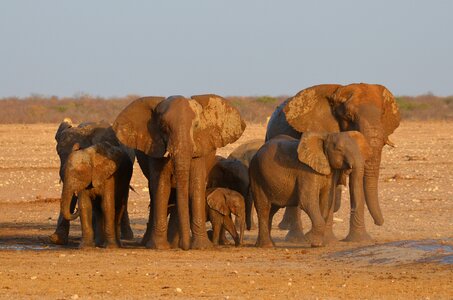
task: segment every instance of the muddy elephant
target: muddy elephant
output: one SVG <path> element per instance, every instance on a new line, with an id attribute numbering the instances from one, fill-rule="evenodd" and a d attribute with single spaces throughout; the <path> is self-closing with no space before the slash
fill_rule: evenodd
<path id="1" fill-rule="evenodd" d="M 342 172 L 346 172 L 351 175 L 350 185 L 352 197 L 352 213 L 350 221 L 351 227 L 349 236 L 356 236 L 367 235 L 364 225 L 364 207 L 363 192 L 364 162 L 371 154 L 371 149 L 363 135 L 356 131 L 337 133 L 322 133 L 308 132 L 303 134 L 300 140 L 286 135 L 280 135 L 268 141 L 256 154 L 252 160 L 249 171 L 252 191 L 258 216 L 259 232 L 256 245 L 260 247 L 274 247 L 270 235 L 273 215 L 282 207 L 298 207 L 305 211 L 311 219 L 312 227 L 310 238 L 312 247 L 320 246 L 329 241 L 332 236 L 332 218 L 334 207 L 335 191 Z"/>
<path id="2" fill-rule="evenodd" d="M 378 199 L 378 183 L 382 149 L 385 144 L 392 145 L 388 137 L 399 126 L 400 116 L 397 104 L 393 95 L 388 89 L 381 85 L 360 83 L 343 86 L 334 84 L 317 85 L 303 90 L 279 105 L 272 115 L 267 127 L 266 141 L 282 133 L 299 139 L 302 133 L 309 131 L 334 132 L 356 130 L 363 134 L 371 147 L 372 154 L 365 164 L 364 190 L 366 203 L 375 224 L 382 225 L 384 221 Z M 286 227 L 286 224 L 292 223 L 286 238 L 303 237 L 302 229 L 298 221 L 300 210 L 293 208 L 288 208 L 280 227 Z M 339 209 L 341 196 L 337 193 L 335 212 Z"/>
<path id="3" fill-rule="evenodd" d="M 208 175 L 207 188 L 214 188 L 218 187 L 227 188 L 239 192 L 245 200 L 246 220 L 247 229 L 250 230 L 252 225 L 252 210 L 253 200 L 250 193 L 248 169 L 242 162 L 236 159 L 227 159 L 220 156 L 216 156 L 216 162 L 210 171 Z"/>
<path id="4" fill-rule="evenodd" d="M 55 139 L 57 143 L 56 148 L 60 161 L 59 173 L 61 182 L 65 183 L 65 178 L 64 171 L 68 158 L 72 151 L 75 144 L 82 149 L 87 148 L 95 144 L 105 141 L 115 146 L 121 146 L 109 123 L 103 121 L 99 122 L 84 122 L 75 127 L 69 118 L 65 118 L 60 124 L 55 135 Z M 49 237 L 51 242 L 58 244 L 67 244 L 70 226 L 69 221 L 64 218 L 61 212 L 60 212 L 55 232 Z M 133 232 L 130 225 L 127 208 L 121 221 L 121 238 L 128 240 L 133 239 Z M 73 212 L 77 203 L 77 197 L 74 196 L 71 202 L 70 211 Z M 133 151 L 123 148 L 129 155 L 131 162 L 135 161 Z"/>
<path id="5" fill-rule="evenodd" d="M 206 193 L 207 211 L 208 220 L 211 222 L 213 231 L 212 237 L 212 241 L 215 245 L 219 245 L 222 241 L 222 237 L 225 230 L 228 231 L 233 238 L 236 246 L 242 245 L 245 225 L 245 201 L 242 195 L 236 191 L 225 188 L 214 188 L 212 189 L 207 189 Z M 239 221 L 239 227 L 240 233 L 238 234 L 234 223 L 231 217 L 231 214 L 235 215 Z"/>
<path id="6" fill-rule="evenodd" d="M 94 246 L 117 247 L 121 245 L 120 236 L 120 228 L 122 216 L 126 210 L 129 192 L 129 186 L 133 168 L 133 162 L 122 146 L 113 146 L 108 141 L 104 141 L 81 150 L 78 144 L 73 145 L 73 150 L 69 155 L 64 170 L 64 179 L 61 200 L 61 212 L 66 220 L 73 220 L 80 215 L 82 232 L 82 239 L 81 248 L 94 247 Z M 72 214 L 70 208 L 74 194 L 78 200 L 78 211 Z M 96 235 L 94 231 L 92 224 L 94 219 Z"/>
<path id="7" fill-rule="evenodd" d="M 146 97 L 135 100 L 122 111 L 114 122 L 113 128 L 119 140 L 128 147 L 138 150 L 146 154 L 147 167 L 149 171 L 149 184 L 152 196 L 149 223 L 152 224 L 151 236 L 145 245 L 150 248 L 165 249 L 170 247 L 167 238 L 167 216 L 169 196 L 172 187 L 176 192 L 176 202 L 180 240 L 180 247 L 186 250 L 190 248 L 199 249 L 213 246 L 207 236 L 205 224 L 206 218 L 205 203 L 206 177 L 215 162 L 215 150 L 237 140 L 242 134 L 245 128 L 245 124 L 238 111 L 220 96 L 210 94 L 206 95 L 193 96 L 189 99 L 179 96 L 173 96 L 165 99 L 161 97 Z M 192 212 L 189 216 L 189 203 Z M 192 241 L 190 235 L 192 231 Z"/>

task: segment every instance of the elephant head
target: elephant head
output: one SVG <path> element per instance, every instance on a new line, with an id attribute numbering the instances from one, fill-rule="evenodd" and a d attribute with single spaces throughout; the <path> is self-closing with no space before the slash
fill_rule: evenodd
<path id="1" fill-rule="evenodd" d="M 192 158 L 202 157 L 213 152 L 218 148 L 235 141 L 241 136 L 245 128 L 245 124 L 241 118 L 239 112 L 220 96 L 209 94 L 205 95 L 193 96 L 189 99 L 179 96 L 173 96 L 165 99 L 161 97 L 146 97 L 135 100 L 120 113 L 114 123 L 113 128 L 119 140 L 128 147 L 138 150 L 153 158 L 171 157 L 172 161 L 176 182 L 178 215 L 183 248 L 187 249 L 189 243 L 189 213 L 188 202 L 190 166 Z"/>
<path id="2" fill-rule="evenodd" d="M 235 191 L 224 188 L 217 188 L 207 195 L 207 203 L 210 208 L 218 212 L 222 215 L 228 217 L 232 214 L 239 218 L 239 228 L 240 226 L 239 242 L 236 244 L 243 244 L 243 238 L 246 218 L 245 215 L 245 201 L 241 194 Z"/>
<path id="3" fill-rule="evenodd" d="M 329 132 L 353 130 L 361 132 L 369 144 L 372 150 L 372 155 L 365 161 L 364 189 L 366 203 L 376 225 L 382 225 L 384 221 L 378 199 L 378 182 L 382 148 L 386 143 L 390 144 L 388 137 L 399 126 L 400 116 L 394 97 L 388 89 L 381 85 L 360 83 L 345 86 L 335 85 L 321 85 L 307 88 L 288 100 L 283 110 L 289 125 L 299 132 L 304 132 L 312 130 Z"/>
<path id="4" fill-rule="evenodd" d="M 60 159 L 60 178 L 64 183 L 64 168 L 70 154 L 72 153 L 74 145 L 77 144 L 79 149 L 83 149 L 102 141 L 108 141 L 114 145 L 119 144 L 109 123 L 102 121 L 97 123 L 89 122 L 82 123 L 78 126 L 74 126 L 69 118 L 65 118 L 60 124 L 57 130 L 55 137 L 57 144 L 56 149 Z"/>
<path id="5" fill-rule="evenodd" d="M 332 169 L 345 171 L 350 177 L 351 198 L 353 207 L 359 207 L 363 208 L 364 189 L 363 180 L 364 176 L 365 160 L 369 158 L 372 154 L 372 150 L 365 138 L 360 132 L 354 131 L 348 131 L 337 133 L 318 133 L 308 132 L 303 134 L 299 143 L 297 150 L 299 160 L 310 167 L 317 172 L 324 175 L 329 175 L 332 171 Z M 364 220 L 352 220 L 361 224 Z M 337 184 L 333 184 L 333 192 Z"/>
<path id="6" fill-rule="evenodd" d="M 111 177 L 116 171 L 120 165 L 123 154 L 120 148 L 112 145 L 107 142 L 103 142 L 81 150 L 78 144 L 74 145 L 65 165 L 64 172 L 64 176 L 65 180 L 63 186 L 61 201 L 61 211 L 65 219 L 72 220 L 78 217 L 78 212 L 71 214 L 70 209 L 70 205 L 72 197 L 85 189 L 101 187 L 107 179 Z"/>

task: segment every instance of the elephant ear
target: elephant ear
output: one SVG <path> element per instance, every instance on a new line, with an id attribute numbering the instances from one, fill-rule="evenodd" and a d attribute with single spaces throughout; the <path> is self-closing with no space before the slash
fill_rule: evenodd
<path id="1" fill-rule="evenodd" d="M 90 151 L 91 158 L 92 172 L 92 185 L 95 187 L 101 186 L 104 182 L 114 174 L 118 168 L 122 158 L 122 153 L 120 148 L 114 146 L 107 142 L 103 142 L 91 147 L 86 150 Z"/>
<path id="2" fill-rule="evenodd" d="M 65 166 L 65 178 L 71 178 L 71 188 L 77 191 L 80 191 L 88 187 L 92 181 L 92 162 L 90 157 L 85 150 L 74 150 L 70 155 Z"/>
<path id="3" fill-rule="evenodd" d="M 382 91 L 383 103 L 383 109 L 382 122 L 385 133 L 387 137 L 394 132 L 395 129 L 399 126 L 400 120 L 400 114 L 397 103 L 396 104 L 395 98 L 391 92 L 385 87 L 381 86 Z"/>
<path id="4" fill-rule="evenodd" d="M 332 172 L 327 158 L 324 152 L 324 141 L 327 135 L 323 134 L 310 132 L 305 132 L 302 136 L 297 149 L 298 159 L 303 163 L 307 165 L 314 170 L 319 173 L 324 175 L 328 175 Z"/>
<path id="5" fill-rule="evenodd" d="M 226 200 L 224 192 L 221 188 L 217 188 L 208 194 L 207 199 L 207 203 L 210 208 L 218 212 L 223 215 L 228 215 L 230 212 L 226 202 Z"/>
<path id="6" fill-rule="evenodd" d="M 361 133 L 357 131 L 346 131 L 345 133 L 351 138 L 354 140 L 358 147 L 362 156 L 364 161 L 368 160 L 372 155 L 373 154 L 372 149 L 369 144 L 367 140 L 362 133 Z"/>
<path id="7" fill-rule="evenodd" d="M 242 119 L 238 110 L 230 105 L 228 101 L 218 95 L 212 94 L 196 95 L 191 97 L 190 105 L 196 116 L 194 120 L 192 129 L 194 144 L 194 150 L 195 156 L 202 156 L 228 144 L 236 141 L 242 134 L 246 128 L 246 124 Z"/>
<path id="8" fill-rule="evenodd" d="M 157 122 L 153 118 L 154 111 L 156 107 L 165 97 L 144 97 L 136 100 L 129 104 L 117 117 L 112 127 L 119 141 L 126 146 L 130 148 L 139 150 L 151 156 L 161 157 L 165 152 L 165 145 L 161 137 Z"/>
<path id="9" fill-rule="evenodd" d="M 326 84 L 324 85 L 319 85 L 310 87 L 301 91 L 294 96 L 286 100 L 286 104 L 283 109 L 287 121 L 289 125 L 299 132 L 314 131 L 319 131 L 324 128 L 328 128 L 333 126 L 338 127 L 337 123 L 333 117 L 333 115 L 330 119 L 325 116 L 325 111 L 330 111 L 330 106 L 327 98 L 335 92 L 340 86 L 335 84 Z"/>

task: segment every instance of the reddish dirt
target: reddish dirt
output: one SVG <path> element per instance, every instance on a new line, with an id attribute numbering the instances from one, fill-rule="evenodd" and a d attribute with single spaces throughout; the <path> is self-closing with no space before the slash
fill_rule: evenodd
<path id="1" fill-rule="evenodd" d="M 47 298 L 60 299 L 105 298 L 141 298 L 155 296 L 162 298 L 293 298 L 407 298 L 426 299 L 453 298 L 453 265 L 451 259 L 453 243 L 453 123 L 403 122 L 391 138 L 398 148 L 384 148 L 379 193 L 386 223 L 381 227 L 375 226 L 367 212 L 367 229 L 375 241 L 361 244 L 339 242 L 326 247 L 313 249 L 307 244 L 292 244 L 284 242 L 285 231 L 277 230 L 276 225 L 282 215 L 280 211 L 274 220 L 273 238 L 278 246 L 274 249 L 258 249 L 253 247 L 257 234 L 256 229 L 247 233 L 244 248 L 224 247 L 202 251 L 156 251 L 142 248 L 137 244 L 145 230 L 148 200 L 147 183 L 137 167 L 131 184 L 137 192 L 132 192 L 129 209 L 136 238 L 123 249 L 97 249 L 86 251 L 76 249 L 81 235 L 78 220 L 71 229 L 70 244 L 66 247 L 54 246 L 47 243 L 47 236 L 53 232 L 58 214 L 60 189 L 58 174 L 59 159 L 55 151 L 54 134 L 58 125 L 0 125 L 0 298 Z M 349 206 L 345 191 L 341 210 L 335 216 L 334 230 L 339 239 L 347 235 Z M 239 144 L 247 140 L 264 136 L 265 126 L 252 123 L 238 142 L 218 152 L 225 156 Z M 413 247 L 410 242 L 386 244 L 406 240 L 421 240 L 430 247 Z M 304 224 L 310 228 L 309 220 L 304 216 Z"/>

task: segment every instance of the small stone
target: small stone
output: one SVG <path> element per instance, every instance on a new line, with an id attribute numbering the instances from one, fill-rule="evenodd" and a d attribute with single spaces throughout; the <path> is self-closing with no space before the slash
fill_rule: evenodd
<path id="1" fill-rule="evenodd" d="M 34 276 L 30 277 L 31 280 L 33 280 L 37 279 L 37 276 Z"/>
<path id="2" fill-rule="evenodd" d="M 248 282 L 251 284 L 255 284 L 255 282 L 256 281 L 252 280 Z"/>
<path id="3" fill-rule="evenodd" d="M 178 287 L 179 288 L 177 288 L 174 290 L 178 293 L 182 293 L 182 289 Z"/>
<path id="4" fill-rule="evenodd" d="M 71 296 L 71 299 L 76 300 L 74 299 L 79 299 L 79 296 L 76 294 L 75 294 Z"/>
<path id="5" fill-rule="evenodd" d="M 288 282 L 288 286 L 292 286 L 292 282 Z"/>

